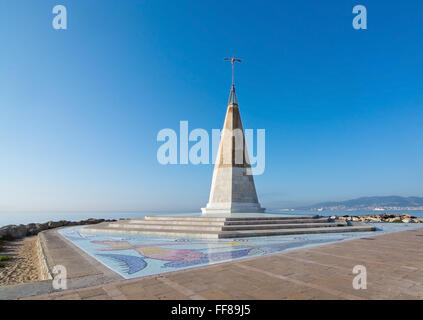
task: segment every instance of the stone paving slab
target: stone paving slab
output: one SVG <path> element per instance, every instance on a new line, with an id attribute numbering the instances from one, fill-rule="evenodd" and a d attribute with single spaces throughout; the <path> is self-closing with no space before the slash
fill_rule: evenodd
<path id="1" fill-rule="evenodd" d="M 66 267 L 68 288 L 73 289 L 103 284 L 124 279 L 119 275 L 112 271 L 58 234 L 57 229 L 42 232 L 38 235 L 40 243 L 42 247 L 48 271 L 51 275 L 53 270 L 54 266 L 61 265 Z M 54 292 L 51 279 L 39 282 L 27 283 L 10 286 L 4 286 L 0 287 L 0 299 L 16 299 L 27 296 L 44 294 Z"/>
<path id="2" fill-rule="evenodd" d="M 45 232 L 39 235 L 48 267 L 51 271 L 55 265 L 61 265 L 66 266 L 67 275 L 68 279 L 84 278 L 91 277 L 104 277 L 104 281 L 113 281 L 122 279 L 122 277 L 118 275 L 93 258 L 88 255 L 58 233 L 56 229 L 51 231 Z"/>
<path id="3" fill-rule="evenodd" d="M 83 289 L 71 290 L 33 297 L 28 299 L 114 299 L 118 300 L 133 299 L 213 299 L 221 300 L 232 299 L 348 299 L 356 300 L 365 299 L 423 299 L 423 227 L 415 230 L 405 231 L 285 252 L 271 255 L 175 272 L 128 280 L 122 280 Z M 367 290 L 355 290 L 351 284 L 356 275 L 352 273 L 353 267 L 360 264 L 367 268 Z"/>

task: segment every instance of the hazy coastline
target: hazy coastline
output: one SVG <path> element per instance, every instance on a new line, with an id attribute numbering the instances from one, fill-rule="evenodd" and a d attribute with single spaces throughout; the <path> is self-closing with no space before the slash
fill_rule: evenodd
<path id="1" fill-rule="evenodd" d="M 50 221 L 66 220 L 69 221 L 78 221 L 91 218 L 100 219 L 140 218 L 141 218 L 147 215 L 186 215 L 199 214 L 199 212 L 173 212 L 167 211 L 165 212 L 59 212 L 48 212 L 44 213 L 36 212 L 22 212 L 0 213 L 0 227 L 8 225 L 14 225 L 34 223 L 44 223 Z M 334 211 L 330 210 L 326 211 L 278 211 L 268 210 L 267 213 L 280 214 L 305 215 L 316 214 L 324 216 L 331 216 L 335 215 L 340 216 L 367 215 L 387 213 L 392 214 L 409 214 L 419 218 L 423 218 L 423 210 L 403 210 L 365 211 Z"/>

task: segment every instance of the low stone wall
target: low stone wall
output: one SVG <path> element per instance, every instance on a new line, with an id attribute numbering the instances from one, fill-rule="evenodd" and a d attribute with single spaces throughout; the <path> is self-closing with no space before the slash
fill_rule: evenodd
<path id="1" fill-rule="evenodd" d="M 64 220 L 60 221 L 50 221 L 42 224 L 36 223 L 32 223 L 25 225 L 11 225 L 5 226 L 0 228 L 0 240 L 12 240 L 24 238 L 24 237 L 37 235 L 43 231 L 60 227 L 70 226 L 83 225 L 97 224 L 103 222 L 112 222 L 117 220 L 94 219 L 90 217 L 90 219 L 74 222 L 76 221 L 68 221 Z"/>
<path id="2" fill-rule="evenodd" d="M 43 238 L 43 233 L 39 233 L 37 239 L 37 251 L 39 260 L 40 272 L 41 280 L 49 280 L 53 279 L 53 276 L 51 271 L 48 266 L 47 259 L 45 256 L 43 242 L 44 236 Z"/>
<path id="3" fill-rule="evenodd" d="M 351 221 L 371 222 L 396 223 L 423 223 L 423 218 L 418 218 L 409 214 L 390 214 L 385 213 L 381 214 L 363 215 L 348 216 L 350 215 L 338 216 L 331 216 L 331 219 L 337 219 Z"/>

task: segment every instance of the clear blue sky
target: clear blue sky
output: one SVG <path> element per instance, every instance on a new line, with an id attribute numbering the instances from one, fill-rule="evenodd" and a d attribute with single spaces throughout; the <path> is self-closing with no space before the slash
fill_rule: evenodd
<path id="1" fill-rule="evenodd" d="M 161 210 L 198 210 L 207 203 L 213 167 L 209 165 L 163 166 L 156 161 L 157 132 L 164 128 L 178 128 L 180 120 L 189 120 L 190 128 L 219 129 L 223 123 L 230 84 L 230 66 L 222 58 L 234 54 L 245 60 L 237 69 L 237 92 L 245 128 L 266 128 L 266 172 L 255 179 L 259 198 L 265 207 L 277 208 L 328 200 L 338 200 L 370 195 L 422 195 L 423 167 L 423 4 L 419 1 L 243 1 L 79 0 L 10 0 L 0 2 L 0 211 Z M 52 7 L 62 3 L 68 8 L 68 31 L 57 31 L 52 28 Z M 368 9 L 368 31 L 352 29 L 352 7 L 363 3 Z"/>

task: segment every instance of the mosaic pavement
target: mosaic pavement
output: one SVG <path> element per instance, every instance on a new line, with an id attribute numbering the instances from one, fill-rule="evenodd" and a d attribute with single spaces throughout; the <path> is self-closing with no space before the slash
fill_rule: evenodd
<path id="1" fill-rule="evenodd" d="M 126 279 L 134 278 L 180 270 L 195 267 L 266 255 L 285 251 L 330 243 L 414 229 L 422 226 L 415 224 L 380 224 L 374 224 L 377 228 L 377 232 L 349 233 L 323 234 L 250 238 L 238 239 L 204 240 L 138 235 L 80 233 L 81 226 L 65 228 L 59 231 L 61 235 L 91 256 Z"/>

